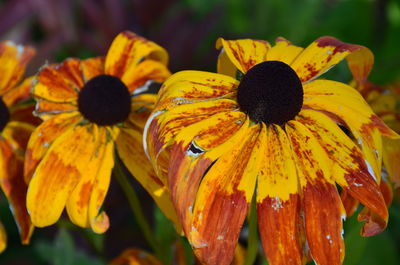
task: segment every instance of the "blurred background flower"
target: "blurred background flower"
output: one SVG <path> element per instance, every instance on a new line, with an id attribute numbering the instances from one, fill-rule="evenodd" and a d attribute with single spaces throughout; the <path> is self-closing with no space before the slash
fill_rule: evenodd
<path id="1" fill-rule="evenodd" d="M 260 0 L 115 0 L 0 0 L 0 39 L 34 46 L 38 53 L 29 65 L 28 74 L 33 74 L 46 62 L 59 62 L 68 57 L 85 58 L 105 54 L 113 38 L 123 30 L 131 30 L 165 47 L 170 55 L 170 68 L 172 72 L 187 69 L 215 71 L 218 51 L 214 48 L 217 37 L 232 39 L 247 37 L 272 41 L 279 35 L 302 47 L 319 36 L 330 35 L 349 43 L 356 43 L 369 47 L 375 55 L 375 64 L 369 79 L 379 85 L 389 84 L 400 77 L 400 51 L 398 47 L 400 40 L 400 4 L 398 0 L 306 0 L 302 1 Z M 0 264 L 105 264 L 128 247 L 136 247 L 149 250 L 137 226 L 119 186 L 112 182 L 105 207 L 112 220 L 109 231 L 104 235 L 96 235 L 84 229 L 73 228 L 67 220 L 59 221 L 57 227 L 36 230 L 30 246 L 21 246 L 17 229 L 8 232 L 8 248 L 0 257 Z M 400 264 L 400 203 L 395 198 L 390 210 L 390 217 L 387 230 L 379 236 L 366 239 L 359 236 L 360 226 L 353 217 L 345 222 L 346 259 L 344 264 Z M 159 241 L 165 244 L 172 244 L 176 237 L 173 227 L 153 204 L 151 198 L 134 182 L 147 214 L 153 225 Z M 326 78 L 348 82 L 351 78 L 346 64 L 342 63 L 330 71 Z M 6 200 L 0 198 L 0 214 L 6 227 L 15 227 Z M 265 259 L 258 257 L 257 264 L 264 264 Z"/>

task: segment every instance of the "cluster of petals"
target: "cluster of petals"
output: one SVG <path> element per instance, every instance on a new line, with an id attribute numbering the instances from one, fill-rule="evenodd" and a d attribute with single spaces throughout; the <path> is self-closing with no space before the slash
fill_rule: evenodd
<path id="1" fill-rule="evenodd" d="M 26 66 L 35 53 L 34 49 L 30 47 L 26 47 L 9 42 L 0 42 L 0 132 L 0 187 L 8 201 L 18 227 L 23 244 L 28 244 L 33 231 L 33 227 L 26 209 L 26 197 L 27 185 L 24 180 L 23 172 L 24 164 L 24 155 L 27 143 L 31 134 L 38 122 L 32 115 L 33 105 L 28 102 L 29 94 L 32 84 L 32 78 L 28 78 L 21 82 Z M 0 221 L 0 253 L 6 248 L 7 239 L 5 229 Z"/>
<path id="2" fill-rule="evenodd" d="M 398 135 L 384 124 L 372 110 L 357 90 L 347 84 L 319 78 L 323 74 L 345 58 L 354 79 L 360 82 L 366 80 L 373 63 L 373 54 L 363 46 L 344 43 L 332 37 L 321 37 L 305 48 L 297 46 L 282 38 L 278 38 L 274 47 L 265 41 L 246 39 L 232 41 L 219 39 L 216 46 L 221 50 L 218 60 L 218 73 L 195 71 L 182 71 L 171 76 L 160 90 L 158 100 L 146 125 L 144 134 L 145 148 L 159 178 L 168 188 L 184 232 L 192 246 L 197 257 L 203 264 L 230 264 L 241 229 L 253 197 L 256 201 L 259 231 L 265 253 L 270 264 L 303 264 L 312 258 L 318 264 L 341 264 L 344 257 L 344 245 L 342 220 L 354 212 L 354 206 L 359 202 L 365 206 L 357 218 L 365 223 L 360 234 L 367 236 L 375 235 L 385 229 L 388 218 L 388 211 L 380 187 L 383 139 L 398 139 Z M 278 61 L 284 63 L 294 70 L 301 82 L 304 91 L 302 108 L 297 115 L 283 124 L 254 122 L 238 103 L 238 88 L 241 83 L 240 78 L 248 73 L 253 67 L 267 61 Z M 247 95 L 255 98 L 259 95 Z"/>
<path id="3" fill-rule="evenodd" d="M 398 81 L 386 86 L 380 86 L 367 80 L 363 80 L 359 81 L 355 80 L 351 84 L 357 89 L 358 89 L 376 114 L 393 130 L 397 133 L 400 133 L 400 113 L 399 109 L 400 95 L 400 82 Z M 381 179 L 386 182 L 387 188 L 389 190 L 388 195 L 390 197 L 391 185 L 393 182 L 395 188 L 400 188 L 400 139 L 392 139 L 384 138 L 383 141 L 383 157 L 382 157 L 384 169 L 388 176 L 386 179 L 384 174 Z"/>

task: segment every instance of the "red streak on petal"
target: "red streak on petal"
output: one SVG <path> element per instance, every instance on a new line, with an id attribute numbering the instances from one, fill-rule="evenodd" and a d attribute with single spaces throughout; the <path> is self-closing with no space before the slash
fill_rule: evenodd
<path id="1" fill-rule="evenodd" d="M 301 243 L 301 233 L 298 229 L 304 229 L 302 222 L 299 216 L 300 208 L 300 200 L 298 194 L 291 194 L 289 200 L 284 202 L 279 201 L 279 198 L 273 198 L 267 197 L 262 202 L 257 204 L 258 222 L 263 247 L 267 255 L 267 258 L 270 264 L 293 265 L 298 264 L 302 264 L 303 256 Z"/>
<path id="2" fill-rule="evenodd" d="M 325 36 L 318 39 L 314 42 L 317 42 L 319 47 L 325 47 L 330 46 L 335 47 L 335 48 L 332 53 L 333 56 L 335 53 L 349 51 L 354 51 L 360 49 L 360 46 L 352 44 L 344 43 L 335 38 L 329 36 Z"/>

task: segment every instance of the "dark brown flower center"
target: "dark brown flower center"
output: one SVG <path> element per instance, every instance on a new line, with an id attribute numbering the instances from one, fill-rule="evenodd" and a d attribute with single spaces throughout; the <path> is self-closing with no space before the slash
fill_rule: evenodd
<path id="1" fill-rule="evenodd" d="M 109 75 L 100 75 L 93 78 L 86 83 L 79 94 L 78 103 L 79 110 L 84 117 L 90 121 L 99 125 L 105 126 L 106 125 L 113 125 L 125 121 L 129 116 L 131 109 L 131 96 L 127 87 L 119 78 Z"/>
<path id="2" fill-rule="evenodd" d="M 10 114 L 9 110 L 7 106 L 4 102 L 0 96 L 0 131 L 1 133 L 9 121 L 10 119 Z"/>
<path id="3" fill-rule="evenodd" d="M 264 122 L 267 124 L 283 124 L 288 121 L 293 119 L 301 110 L 303 103 L 303 88 L 300 80 L 296 73 L 291 67 L 284 63 L 279 61 L 267 61 L 256 65 L 249 70 L 243 77 L 239 85 L 237 98 L 240 109 L 248 115 L 253 121 L 260 122 Z"/>

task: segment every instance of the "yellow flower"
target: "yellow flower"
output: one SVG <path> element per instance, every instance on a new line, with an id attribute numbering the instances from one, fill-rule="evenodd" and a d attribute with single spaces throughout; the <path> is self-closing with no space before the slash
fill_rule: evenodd
<path id="1" fill-rule="evenodd" d="M 164 81 L 170 74 L 166 66 L 168 59 L 168 53 L 158 45 L 130 32 L 123 32 L 115 38 L 106 56 L 81 60 L 73 58 L 66 60 L 60 64 L 49 65 L 42 68 L 37 76 L 37 82 L 32 93 L 37 102 L 35 113 L 45 120 L 33 133 L 28 144 L 25 167 L 25 177 L 30 181 L 27 197 L 27 207 L 34 225 L 40 227 L 51 225 L 57 221 L 65 207 L 72 222 L 82 227 L 91 227 L 96 233 L 101 233 L 108 229 L 109 223 L 107 215 L 100 210 L 109 187 L 111 172 L 114 165 L 114 146 L 128 169 L 153 197 L 156 202 L 169 218 L 174 219 L 174 212 L 165 187 L 155 175 L 144 154 L 142 142 L 142 131 L 148 115 L 154 104 L 155 94 L 148 93 L 159 83 Z"/>
<path id="2" fill-rule="evenodd" d="M 198 71 L 182 71 L 171 76 L 164 84 L 159 93 L 159 98 L 145 128 L 146 151 L 159 177 L 170 186 L 171 197 L 186 235 L 200 261 L 205 264 L 227 264 L 231 262 L 238 237 L 253 196 L 256 196 L 259 228 L 264 250 L 270 264 L 302 264 L 311 257 L 319 264 L 341 264 L 344 257 L 344 249 L 342 221 L 346 215 L 336 184 L 367 207 L 359 214 L 359 220 L 366 222 L 361 232 L 366 237 L 380 232 L 386 227 L 388 214 L 384 199 L 379 188 L 382 150 L 380 137 L 399 138 L 373 112 L 358 92 L 347 84 L 317 78 L 346 57 L 354 78 L 363 79 L 369 74 L 373 61 L 373 54 L 365 47 L 344 43 L 332 37 L 321 37 L 303 49 L 282 38 L 278 38 L 274 47 L 265 41 L 247 39 L 232 41 L 219 39 L 216 46 L 222 50 L 218 61 L 218 74 Z"/>
<path id="3" fill-rule="evenodd" d="M 9 42 L 0 42 L 0 186 L 8 200 L 20 233 L 22 244 L 28 244 L 33 231 L 33 227 L 26 209 L 26 196 L 27 186 L 24 181 L 23 170 L 24 155 L 28 139 L 34 128 L 35 120 L 31 113 L 33 109 L 31 104 L 23 104 L 29 97 L 29 91 L 32 85 L 32 78 L 28 78 L 18 85 L 25 71 L 26 66 L 35 53 L 34 49 L 30 47 L 26 47 Z M 6 248 L 6 234 L 3 226 L 0 222 L 0 253 Z"/>

